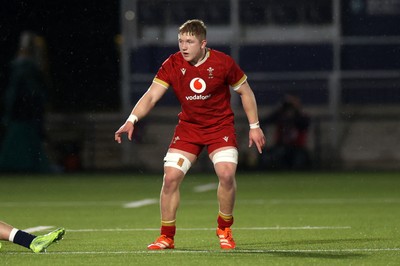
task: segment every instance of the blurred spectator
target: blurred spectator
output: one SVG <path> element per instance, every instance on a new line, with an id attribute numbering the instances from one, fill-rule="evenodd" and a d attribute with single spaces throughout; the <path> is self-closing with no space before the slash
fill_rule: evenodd
<path id="1" fill-rule="evenodd" d="M 261 158 L 261 167 L 273 169 L 307 169 L 310 165 L 310 159 L 309 152 L 307 148 L 308 132 L 310 121 L 309 116 L 303 112 L 300 99 L 293 95 L 287 94 L 284 98 L 279 107 L 268 116 L 260 121 L 260 125 L 270 126 L 274 126 L 275 130 L 273 134 L 271 145 Z"/>
<path id="2" fill-rule="evenodd" d="M 20 41 L 18 51 L 16 57 L 12 62 L 10 68 L 10 73 L 9 84 L 5 93 L 4 101 L 4 115 L 2 119 L 5 129 L 4 139 L 0 147 L 0 170 L 10 172 L 47 172 L 49 169 L 48 159 L 43 149 L 42 142 L 44 138 L 43 122 L 47 92 L 47 85 L 45 76 L 47 65 L 47 61 L 44 57 L 46 53 L 45 48 L 45 43 L 43 38 L 31 32 L 23 32 L 20 37 Z"/>

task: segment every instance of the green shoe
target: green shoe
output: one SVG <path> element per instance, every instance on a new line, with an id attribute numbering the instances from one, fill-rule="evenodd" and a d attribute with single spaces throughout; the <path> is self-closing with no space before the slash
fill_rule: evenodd
<path id="1" fill-rule="evenodd" d="M 45 252 L 48 246 L 57 241 L 62 239 L 62 238 L 65 233 L 65 229 L 63 228 L 59 228 L 49 233 L 44 235 L 38 236 L 34 239 L 30 245 L 30 249 L 34 252 L 36 253 Z"/>

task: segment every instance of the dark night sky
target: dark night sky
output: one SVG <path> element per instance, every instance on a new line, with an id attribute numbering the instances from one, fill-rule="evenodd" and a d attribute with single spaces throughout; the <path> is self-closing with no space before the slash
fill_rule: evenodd
<path id="1" fill-rule="evenodd" d="M 104 111 L 115 110 L 119 108 L 119 79 L 118 50 L 114 39 L 119 32 L 119 1 L 115 0 L 71 0 L 65 1 L 45 0 L 8 1 L 2 0 L 0 15 L 0 47 L 1 51 L 0 66 L 0 89 L 2 95 L 8 79 L 8 69 L 10 61 L 14 58 L 18 43 L 19 33 L 24 30 L 31 30 L 43 36 L 47 42 L 53 87 L 50 94 L 52 111 Z"/>

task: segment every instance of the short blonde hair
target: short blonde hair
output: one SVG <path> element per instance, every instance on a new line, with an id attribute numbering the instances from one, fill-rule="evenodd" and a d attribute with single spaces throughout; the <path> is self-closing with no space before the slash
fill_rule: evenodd
<path id="1" fill-rule="evenodd" d="M 198 19 L 192 19 L 194 20 L 189 20 L 182 24 L 179 28 L 179 34 L 183 34 L 186 33 L 190 35 L 195 36 L 201 41 L 206 39 L 206 27 L 203 21 Z"/>

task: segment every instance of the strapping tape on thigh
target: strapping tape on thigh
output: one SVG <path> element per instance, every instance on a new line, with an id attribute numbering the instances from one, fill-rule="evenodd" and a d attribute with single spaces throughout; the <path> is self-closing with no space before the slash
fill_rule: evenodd
<path id="1" fill-rule="evenodd" d="M 237 164 L 238 162 L 238 153 L 237 149 L 231 148 L 232 149 L 227 149 L 219 151 L 216 153 L 214 155 L 212 159 L 213 163 L 215 164 L 219 162 L 231 162 Z"/>
<path id="2" fill-rule="evenodd" d="M 181 170 L 185 175 L 190 168 L 191 166 L 191 163 L 189 159 L 183 155 L 178 153 L 174 153 L 168 152 L 164 158 L 164 166 L 177 168 L 177 169 Z"/>

